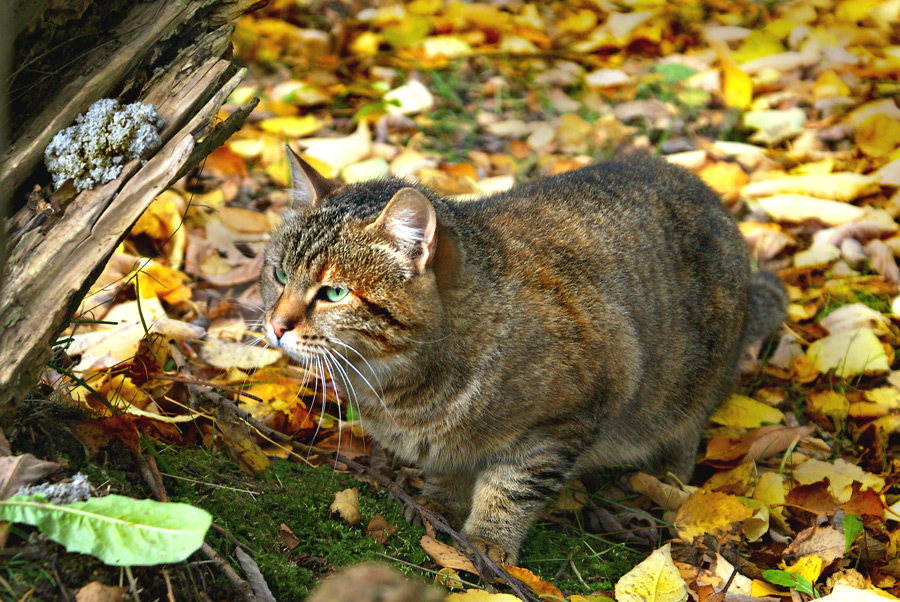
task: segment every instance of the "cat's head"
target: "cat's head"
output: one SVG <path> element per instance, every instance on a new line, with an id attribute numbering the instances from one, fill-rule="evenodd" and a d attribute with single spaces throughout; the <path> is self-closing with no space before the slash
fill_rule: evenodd
<path id="1" fill-rule="evenodd" d="M 325 178 L 288 148 L 291 166 L 293 205 L 267 247 L 260 285 L 265 306 L 265 333 L 269 343 L 286 351 L 293 358 L 303 362 L 322 356 L 341 357 L 355 364 L 359 353 L 369 359 L 390 357 L 410 349 L 426 328 L 440 302 L 431 268 L 437 243 L 437 220 L 433 204 L 424 193 L 399 180 L 389 179 L 344 186 Z"/>

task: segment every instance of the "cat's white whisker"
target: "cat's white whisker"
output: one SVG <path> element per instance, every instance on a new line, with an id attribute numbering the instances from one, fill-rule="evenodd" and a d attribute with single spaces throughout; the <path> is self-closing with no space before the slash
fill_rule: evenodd
<path id="1" fill-rule="evenodd" d="M 333 349 L 328 352 L 334 354 L 348 365 L 363 381 L 373 393 L 380 403 L 389 417 L 396 423 L 396 421 L 391 414 L 390 411 L 380 393 L 376 390 L 368 379 L 345 357 L 336 350 Z"/>
<path id="2" fill-rule="evenodd" d="M 378 385 L 379 389 L 383 391 L 384 387 L 381 383 L 376 371 L 361 353 L 351 346 L 336 338 L 332 337 L 328 337 L 329 341 L 351 351 L 360 357 L 360 358 L 370 370 Z"/>

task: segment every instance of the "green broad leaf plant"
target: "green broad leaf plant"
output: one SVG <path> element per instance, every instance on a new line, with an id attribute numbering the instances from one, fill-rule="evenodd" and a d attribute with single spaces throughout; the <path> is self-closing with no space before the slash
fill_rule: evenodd
<path id="1" fill-rule="evenodd" d="M 41 495 L 16 495 L 0 503 L 0 520 L 33 525 L 50 539 L 66 547 L 68 551 L 89 554 L 112 566 L 152 565 L 178 562 L 186 559 L 201 546 L 212 521 L 210 514 L 204 510 L 184 503 L 163 503 L 152 500 L 140 500 L 118 495 L 111 495 L 63 505 L 49 503 Z"/>

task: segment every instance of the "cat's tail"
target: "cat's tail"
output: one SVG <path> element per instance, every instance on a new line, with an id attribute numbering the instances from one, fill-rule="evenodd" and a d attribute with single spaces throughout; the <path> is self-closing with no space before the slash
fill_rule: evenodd
<path id="1" fill-rule="evenodd" d="M 751 275 L 748 309 L 748 320 L 744 336 L 745 347 L 757 341 L 774 333 L 787 316 L 788 297 L 783 282 L 774 274 L 767 271 L 757 271 Z"/>

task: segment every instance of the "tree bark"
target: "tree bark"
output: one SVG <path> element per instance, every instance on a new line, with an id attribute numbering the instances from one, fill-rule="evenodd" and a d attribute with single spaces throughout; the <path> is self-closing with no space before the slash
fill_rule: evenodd
<path id="1" fill-rule="evenodd" d="M 268 0 L 158 0 L 148 3 L 123 3 L 119 0 L 84 0 L 73 18 L 84 20 L 86 30 L 102 21 L 104 9 L 123 12 L 118 25 L 107 33 L 98 28 L 88 49 L 53 78 L 52 93 L 36 99 L 11 87 L 11 114 L 29 116 L 13 133 L 0 166 L 0 190 L 15 191 L 14 201 L 24 198 L 29 184 L 49 185 L 49 178 L 40 166 L 43 151 L 54 135 L 100 98 L 111 97 L 154 104 L 166 123 L 160 133 L 164 144 L 149 156 L 128 162 L 117 179 L 78 194 L 64 185 L 40 212 L 26 205 L 12 218 L 7 260 L 0 279 L 0 428 L 11 421 L 17 405 L 36 380 L 58 336 L 67 325 L 77 305 L 128 230 L 155 197 L 194 166 L 238 128 L 255 105 L 256 101 L 233 112 L 227 120 L 212 127 L 218 111 L 245 74 L 229 61 L 234 18 Z M 65 31 L 65 15 L 48 14 L 49 9 L 31 17 Z M 17 40 L 17 45 L 36 31 L 26 27 Z M 20 0 L 20 4 L 32 6 L 32 0 Z"/>

